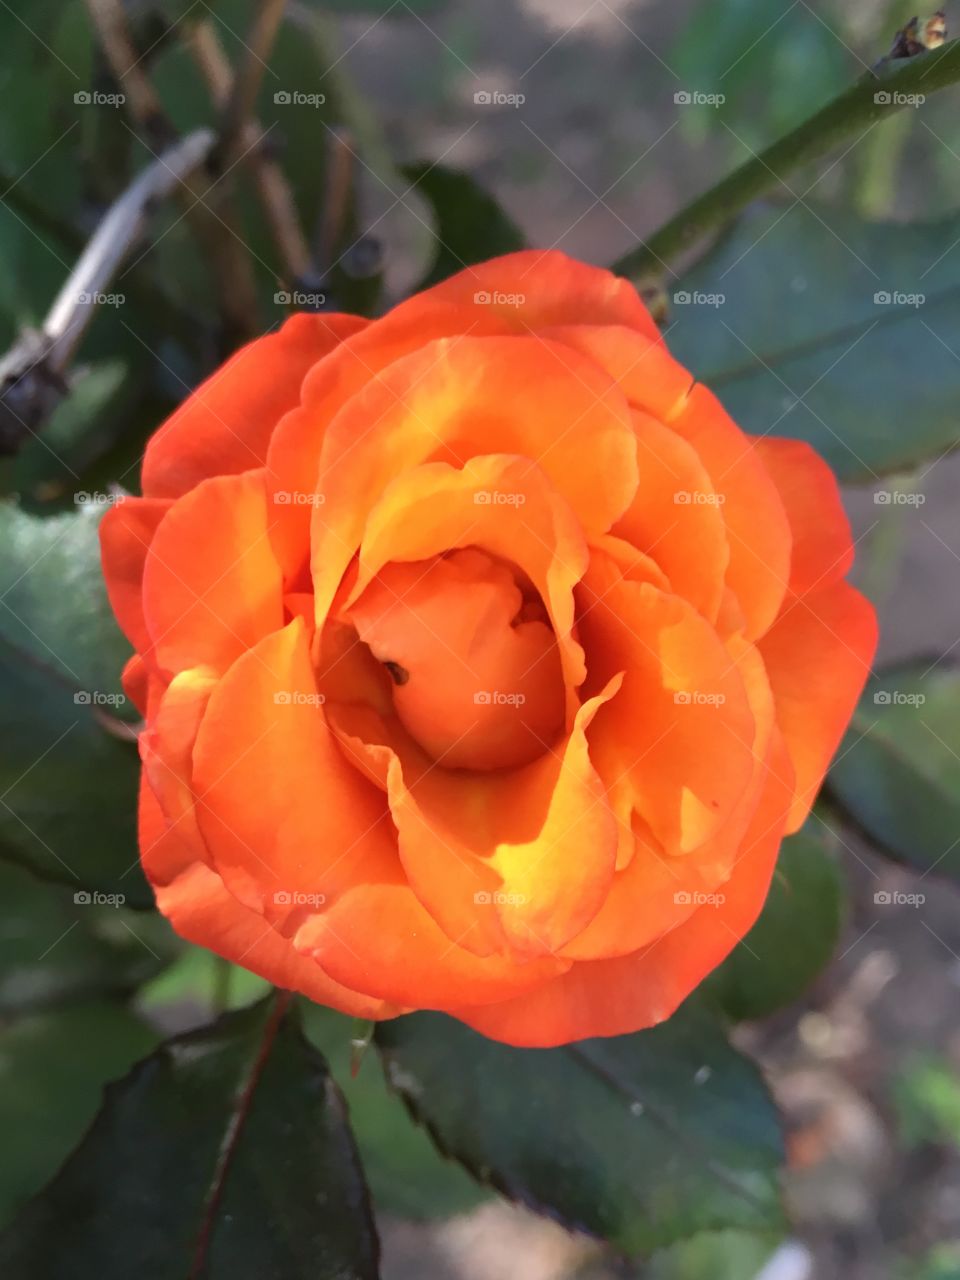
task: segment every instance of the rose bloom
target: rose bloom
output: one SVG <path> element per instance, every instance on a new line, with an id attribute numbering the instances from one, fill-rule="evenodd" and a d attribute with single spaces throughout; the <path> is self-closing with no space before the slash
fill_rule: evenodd
<path id="1" fill-rule="evenodd" d="M 866 677 L 876 640 L 873 610 L 844 580 L 854 553 L 833 475 L 805 443 L 743 434 L 713 395 L 672 358 L 630 283 L 554 252 L 520 252 L 465 271 L 374 319 L 302 313 L 239 352 L 194 392 L 148 442 L 139 497 L 119 503 L 102 521 L 103 562 L 112 606 L 134 649 L 124 686 L 143 713 L 140 854 L 160 908 L 178 932 L 282 986 L 355 1016 L 382 1020 L 413 1009 L 441 1009 L 494 1039 L 534 1047 L 633 1031 L 664 1020 L 745 934 L 763 906 L 782 837 L 803 823 Z"/>

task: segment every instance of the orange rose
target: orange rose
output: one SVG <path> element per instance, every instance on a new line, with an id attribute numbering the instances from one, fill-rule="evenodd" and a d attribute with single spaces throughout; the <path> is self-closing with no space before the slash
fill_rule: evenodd
<path id="1" fill-rule="evenodd" d="M 782 836 L 802 824 L 864 681 L 876 640 L 873 610 L 844 580 L 854 553 L 836 485 L 824 462 L 804 443 L 742 434 L 711 393 L 674 361 L 629 283 L 554 252 L 523 252 L 465 271 L 371 322 L 344 315 L 295 315 L 278 331 L 244 348 L 194 393 L 149 442 L 141 497 L 117 505 L 102 522 L 103 559 L 113 608 L 137 652 L 126 669 L 126 688 L 144 712 L 141 852 L 161 910 L 181 934 L 278 983 L 350 1014 L 378 1019 L 416 1008 L 442 1009 L 494 1038 L 531 1047 L 632 1031 L 665 1019 L 751 926 L 763 903 Z"/>

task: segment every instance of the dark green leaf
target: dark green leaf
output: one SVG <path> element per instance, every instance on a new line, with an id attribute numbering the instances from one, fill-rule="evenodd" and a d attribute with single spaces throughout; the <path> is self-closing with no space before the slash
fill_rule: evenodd
<path id="1" fill-rule="evenodd" d="M 799 206 L 769 210 L 744 218 L 674 289 L 668 342 L 674 354 L 717 393 L 729 411 L 747 431 L 808 440 L 846 481 L 869 481 L 881 474 L 910 467 L 960 442 L 960 421 L 956 409 L 960 381 L 960 256 L 946 252 L 960 234 L 960 220 L 956 216 L 931 224 L 867 223 L 842 210 Z"/>
<path id="2" fill-rule="evenodd" d="M 416 164 L 402 167 L 402 174 L 431 205 L 435 223 L 436 248 L 434 260 L 418 288 L 433 284 L 464 268 L 492 257 L 522 249 L 525 245 L 523 234 L 492 197 L 482 189 L 470 175 L 434 164 Z"/>
<path id="3" fill-rule="evenodd" d="M 0 643 L 0 855 L 25 865 L 44 878 L 61 882 L 76 890 L 123 895 L 127 906 L 151 906 L 153 898 L 140 870 L 137 851 L 136 808 L 139 768 L 135 745 L 106 733 L 95 706 L 76 703 L 74 691 L 48 670 Z M 51 600 L 58 600 L 63 592 L 57 589 Z"/>
<path id="4" fill-rule="evenodd" d="M 292 1016 L 277 1023 L 276 1006 L 270 1001 L 224 1018 L 215 1025 L 171 1040 L 108 1091 L 105 1105 L 86 1138 L 46 1190 L 30 1204 L 0 1242 L 0 1270 L 7 1280 L 110 1280 L 141 1276 L 156 1280 L 227 1280 L 376 1280 L 377 1245 L 365 1186 L 340 1096 L 321 1058 L 305 1042 Z"/>
<path id="5" fill-rule="evenodd" d="M 389 1080 L 444 1150 L 508 1196 L 632 1252 L 648 1251 L 702 1230 L 730 1227 L 774 1231 L 782 1222 L 775 1175 L 783 1154 L 775 1111 L 756 1068 L 729 1046 L 718 1024 L 700 1007 L 687 1006 L 659 1027 L 635 1035 L 583 1042 L 553 1050 L 521 1050 L 495 1043 L 436 1013 L 415 1014 L 379 1024 L 376 1039 L 385 1057 Z"/>
<path id="6" fill-rule="evenodd" d="M 364 1056 L 356 1077 L 351 1075 L 351 1045 L 352 1021 L 347 1017 L 305 1002 L 301 1008 L 307 1036 L 326 1058 L 347 1101 L 358 1147 L 377 1208 L 408 1218 L 440 1217 L 464 1212 L 488 1198 L 489 1193 L 475 1183 L 460 1166 L 441 1158 L 425 1133 L 414 1124 L 402 1102 L 387 1090 L 377 1053 L 371 1048 Z"/>
<path id="7" fill-rule="evenodd" d="M 102 574 L 98 536 L 99 515 L 105 510 L 110 494 L 77 493 L 78 510 L 48 519 L 25 514 L 13 503 L 0 503 L 0 543 L 5 551 L 0 561 L 0 637 L 32 661 L 50 669 L 91 704 L 115 714 L 126 705 L 118 680 L 131 648 L 118 629 L 106 597 Z"/>
<path id="8" fill-rule="evenodd" d="M 729 1016 L 735 1019 L 762 1018 L 800 997 L 831 957 L 839 935 L 842 909 L 842 885 L 837 865 L 812 822 L 803 832 L 784 841 L 766 904 L 756 924 L 708 980 L 706 989 Z"/>
<path id="9" fill-rule="evenodd" d="M 4 1225 L 51 1177 L 84 1133 L 99 1108 L 103 1084 L 121 1075 L 157 1042 L 153 1032 L 129 1012 L 116 1005 L 78 1003 L 70 1008 L 24 1017 L 0 1029 L 0 1130 L 3 1134 L 4 1159 L 0 1164 L 0 1222 Z"/>
<path id="10" fill-rule="evenodd" d="M 960 671 L 930 661 L 882 671 L 869 682 L 829 775 L 830 791 L 883 850 L 920 869 L 958 877 L 960 867 Z"/>
<path id="11" fill-rule="evenodd" d="M 129 992 L 158 973 L 172 957 L 176 948 L 168 925 L 158 917 L 132 913 L 121 907 L 92 901 L 74 900 L 74 892 L 47 884 L 21 868 L 0 861 L 0 1014 L 56 1005 L 96 994 Z"/>

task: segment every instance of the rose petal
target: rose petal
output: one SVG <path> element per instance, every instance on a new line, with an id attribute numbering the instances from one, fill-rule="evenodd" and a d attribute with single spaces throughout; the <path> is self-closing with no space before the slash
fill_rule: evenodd
<path id="1" fill-rule="evenodd" d="M 797 793 L 788 824 L 788 833 L 797 830 L 808 814 L 868 676 L 877 641 L 876 615 L 867 600 L 846 582 L 840 582 L 800 597 L 791 596 L 771 630 L 758 642 L 775 696 L 778 723 L 784 734 L 797 779 Z"/>
<path id="2" fill-rule="evenodd" d="M 577 963 L 565 974 L 529 994 L 499 1004 L 463 1005 L 450 1011 L 453 1015 L 493 1039 L 523 1047 L 550 1047 L 590 1037 L 621 1035 L 664 1021 L 747 932 L 762 909 L 776 861 L 792 790 L 792 775 L 782 745 L 778 744 L 771 757 L 768 781 L 733 873 L 723 889 L 723 902 L 701 905 L 686 921 L 643 950 L 619 958 Z"/>
<path id="3" fill-rule="evenodd" d="M 802 441 L 763 436 L 754 439 L 754 445 L 764 466 L 776 485 L 787 514 L 792 534 L 792 549 L 789 590 L 798 595 L 829 585 L 845 577 L 853 562 L 854 550 L 849 522 L 842 503 L 839 487 L 829 466 L 812 447 Z"/>
<path id="4" fill-rule="evenodd" d="M 517 453 L 537 463 L 589 532 L 604 533 L 629 504 L 637 483 L 636 447 L 628 410 L 619 391 L 594 365 L 559 345 L 523 338 L 464 339 L 435 343 L 393 366 L 346 405 L 325 433 L 318 486 L 326 501 L 313 510 L 312 561 L 319 622 L 323 619 L 350 558 L 361 540 L 366 519 L 387 484 L 402 471 L 430 460 L 460 464 L 477 454 Z"/>
<path id="5" fill-rule="evenodd" d="M 151 641 L 144 618 L 142 597 L 144 569 L 148 552 L 160 523 L 173 504 L 167 499 L 128 498 L 111 506 L 100 522 L 99 531 L 102 563 L 108 598 L 121 629 L 134 647 L 142 653 L 151 648 Z"/>
<path id="6" fill-rule="evenodd" d="M 755 768 L 752 745 L 756 727 L 741 676 L 713 628 L 684 601 L 645 583 L 626 580 L 609 560 L 596 552 L 580 591 L 579 633 L 588 659 L 587 695 L 621 671 L 626 673 L 620 694 L 599 711 L 590 734 L 592 757 L 604 781 L 629 780 L 639 812 L 667 853 L 690 852 L 715 835 L 729 819 L 748 787 Z"/>
<path id="7" fill-rule="evenodd" d="M 347 761 L 329 730 L 319 699 L 303 622 L 298 619 L 259 642 L 237 660 L 213 691 L 195 743 L 193 777 L 199 827 L 216 867 L 232 894 L 248 906 L 274 920 L 285 919 L 293 912 L 330 902 L 354 883 L 379 880 L 397 864 L 396 837 L 383 794 Z"/>
<path id="8" fill-rule="evenodd" d="M 271 434 L 279 418 L 298 403 L 300 386 L 307 371 L 344 339 L 366 327 L 368 322 L 355 316 L 332 314 L 294 314 L 276 331 L 249 343 L 195 389 L 172 416 L 152 436 L 145 453 L 142 474 L 143 493 L 148 497 L 177 498 L 208 477 L 242 472 L 263 466 Z"/>
<path id="9" fill-rule="evenodd" d="M 281 574 L 269 544 L 263 472 L 249 472 L 241 475 L 218 477 L 204 481 L 169 509 L 156 531 L 143 575 L 143 604 L 148 630 L 160 666 L 172 672 L 205 665 L 221 672 L 262 637 L 283 625 Z"/>
<path id="10" fill-rule="evenodd" d="M 711 478 L 713 490 L 721 497 L 730 555 L 725 581 L 736 595 L 747 620 L 747 637 L 752 639 L 763 634 L 776 617 L 784 597 L 790 573 L 791 533 L 784 506 L 751 437 L 742 432 L 707 388 L 698 383 L 692 390 L 681 412 L 671 421 L 670 426 L 696 449 Z"/>

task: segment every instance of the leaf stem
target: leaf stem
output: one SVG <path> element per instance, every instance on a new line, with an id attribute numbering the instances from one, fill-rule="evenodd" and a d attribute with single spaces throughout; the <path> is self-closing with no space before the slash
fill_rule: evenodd
<path id="1" fill-rule="evenodd" d="M 667 270 L 676 275 L 668 263 L 708 234 L 718 230 L 751 202 L 781 182 L 790 171 L 817 160 L 859 131 L 866 133 L 872 126 L 912 103 L 917 94 L 923 97 L 960 80 L 960 40 L 956 40 L 914 57 L 884 61 L 812 117 L 734 171 L 656 230 L 647 240 L 617 260 L 611 269 L 618 274 L 641 279 Z"/>

